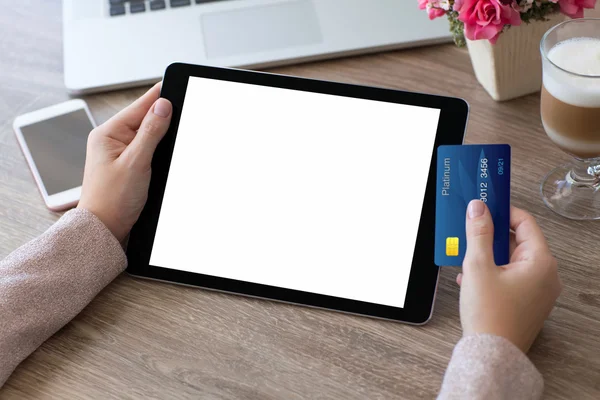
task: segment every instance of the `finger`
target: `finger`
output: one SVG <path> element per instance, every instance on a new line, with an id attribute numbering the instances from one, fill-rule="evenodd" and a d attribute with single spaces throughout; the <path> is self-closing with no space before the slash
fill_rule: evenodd
<path id="1" fill-rule="evenodd" d="M 159 82 L 150 89 L 143 95 L 127 107 L 122 110 L 110 119 L 106 124 L 118 124 L 127 126 L 130 129 L 134 131 L 138 130 L 142 122 L 149 110 L 159 97 L 160 95 L 161 86 L 162 82 Z"/>
<path id="2" fill-rule="evenodd" d="M 486 268 L 494 265 L 493 243 L 494 237 L 494 228 L 491 215 L 485 203 L 479 200 L 472 200 L 467 208 L 466 225 L 467 249 L 463 266 L 464 272 L 468 273 L 472 270 Z"/>
<path id="3" fill-rule="evenodd" d="M 515 233 L 515 238 L 516 246 L 520 246 L 524 245 L 527 250 L 532 252 L 543 251 L 549 251 L 547 243 L 542 231 L 533 216 L 523 210 L 513 206 L 511 207 L 510 220 L 510 227 Z"/>
<path id="4" fill-rule="evenodd" d="M 456 278 L 456 282 L 460 287 L 462 284 L 462 277 L 463 277 L 462 273 L 459 273 Z"/>
<path id="5" fill-rule="evenodd" d="M 517 246 L 516 240 L 516 236 L 514 232 L 512 230 L 509 234 L 509 253 L 511 257 Z"/>
<path id="6" fill-rule="evenodd" d="M 136 136 L 124 152 L 123 155 L 126 159 L 130 159 L 139 168 L 150 168 L 152 158 L 158 144 L 167 132 L 171 120 L 172 112 L 172 104 L 166 99 L 160 97 L 154 104 L 147 113 L 141 124 Z"/>

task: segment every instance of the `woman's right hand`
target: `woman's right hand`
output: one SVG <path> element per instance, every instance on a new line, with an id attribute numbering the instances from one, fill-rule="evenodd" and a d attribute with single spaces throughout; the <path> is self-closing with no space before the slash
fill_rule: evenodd
<path id="1" fill-rule="evenodd" d="M 511 231 L 511 259 L 507 266 L 495 266 L 493 251 L 493 220 L 487 207 L 482 201 L 474 200 L 469 205 L 466 218 L 467 244 L 467 251 L 463 265 L 463 273 L 457 277 L 457 283 L 461 285 L 460 300 L 460 314 L 464 335 L 484 333 L 505 337 L 526 354 L 546 321 L 562 289 L 562 285 L 558 276 L 556 260 L 551 253 L 541 230 L 532 216 L 523 210 L 512 206 L 510 223 Z"/>

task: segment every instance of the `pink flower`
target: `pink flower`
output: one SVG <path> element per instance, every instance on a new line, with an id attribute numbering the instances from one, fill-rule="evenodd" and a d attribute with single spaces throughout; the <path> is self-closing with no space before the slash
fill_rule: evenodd
<path id="1" fill-rule="evenodd" d="M 521 24 L 521 19 L 519 11 L 517 11 L 513 0 L 456 0 L 453 9 L 459 13 L 459 20 L 463 22 L 465 35 L 468 39 L 473 40 L 488 39 L 493 45 L 497 40 L 498 36 L 507 25 L 517 26 Z M 587 1 L 585 0 L 572 0 L 575 1 Z"/>
<path id="2" fill-rule="evenodd" d="M 430 20 L 440 17 L 446 14 L 449 7 L 449 2 L 441 0 L 419 0 L 419 8 L 423 10 L 427 10 L 428 15 Z"/>
<path id="3" fill-rule="evenodd" d="M 562 12 L 572 18 L 584 18 L 584 9 L 593 9 L 596 4 L 596 0 L 561 0 L 557 3 L 559 3 Z"/>

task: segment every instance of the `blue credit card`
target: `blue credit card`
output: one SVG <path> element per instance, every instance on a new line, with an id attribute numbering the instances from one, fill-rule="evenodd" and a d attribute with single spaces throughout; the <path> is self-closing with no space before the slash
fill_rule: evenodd
<path id="1" fill-rule="evenodd" d="M 486 203 L 491 213 L 494 224 L 494 256 L 497 265 L 504 265 L 509 263 L 509 240 L 511 149 L 509 145 L 455 145 L 438 147 L 436 203 L 435 244 L 435 264 L 439 266 L 462 266 L 466 250 L 465 216 L 469 202 L 474 199 L 480 199 Z"/>

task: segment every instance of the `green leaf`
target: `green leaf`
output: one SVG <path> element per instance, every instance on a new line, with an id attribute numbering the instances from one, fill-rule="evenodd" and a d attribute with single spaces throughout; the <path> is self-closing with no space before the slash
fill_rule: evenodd
<path id="1" fill-rule="evenodd" d="M 454 39 L 455 44 L 459 47 L 463 47 L 466 46 L 466 42 L 464 34 L 464 26 L 463 22 L 458 20 L 458 13 L 454 11 L 447 12 L 447 14 L 450 25 L 450 31 Z"/>
<path id="2" fill-rule="evenodd" d="M 548 20 L 547 16 L 551 15 L 560 11 L 560 5 L 558 4 L 548 2 L 546 3 L 538 3 L 537 1 L 533 3 L 532 8 L 525 13 L 521 13 L 521 18 L 523 22 L 528 23 L 535 21 L 546 21 Z"/>

